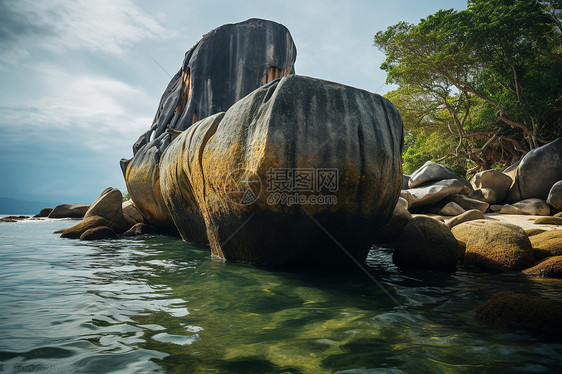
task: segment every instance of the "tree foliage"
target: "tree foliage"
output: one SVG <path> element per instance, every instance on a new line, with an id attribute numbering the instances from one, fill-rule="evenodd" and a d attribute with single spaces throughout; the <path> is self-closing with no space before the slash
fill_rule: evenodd
<path id="1" fill-rule="evenodd" d="M 381 68 L 388 73 L 386 82 L 396 84 L 400 87 L 387 95 L 399 109 L 404 119 L 406 133 L 405 170 L 416 167 L 429 158 L 444 162 L 456 170 L 472 172 L 515 162 L 527 152 L 561 135 L 562 91 L 562 23 L 560 17 L 562 0 L 539 1 L 531 0 L 470 0 L 465 11 L 441 10 L 414 25 L 401 22 L 375 34 L 375 43 L 387 56 Z"/>

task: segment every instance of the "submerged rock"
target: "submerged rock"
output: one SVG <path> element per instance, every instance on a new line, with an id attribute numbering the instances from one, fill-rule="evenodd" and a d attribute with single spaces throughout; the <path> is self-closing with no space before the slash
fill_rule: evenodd
<path id="1" fill-rule="evenodd" d="M 476 308 L 475 315 L 475 319 L 479 321 L 492 324 L 499 327 L 516 329 L 523 328 L 536 332 L 547 334 L 560 341 L 562 334 L 562 302 L 530 295 L 508 291 L 504 291 L 495 294 L 488 300 Z"/>
<path id="2" fill-rule="evenodd" d="M 106 226 L 98 226 L 100 227 L 91 228 L 87 230 L 80 236 L 80 240 L 92 240 L 113 239 L 117 239 L 118 237 L 115 231 L 110 228 Z"/>
<path id="3" fill-rule="evenodd" d="M 257 88 L 277 78 L 294 73 L 294 64 L 296 57 L 296 49 L 289 32 L 283 25 L 270 21 L 258 19 L 251 19 L 241 23 L 224 25 L 208 33 L 192 48 L 186 53 L 182 67 L 171 80 L 162 96 L 152 127 L 133 145 L 134 157 L 130 160 L 122 160 L 121 165 L 127 184 L 127 189 L 133 201 L 144 217 L 152 224 L 159 226 L 161 230 L 175 230 L 173 220 L 160 192 L 159 169 L 161 155 L 175 137 L 197 121 L 217 113 L 226 111 L 229 107 Z"/>
<path id="4" fill-rule="evenodd" d="M 521 227 L 507 223 L 487 220 L 475 220 L 473 221 L 465 222 L 455 226 L 451 230 L 456 239 L 466 244 L 466 250 L 464 260 L 465 265 L 469 266 L 473 266 L 485 271 L 495 272 L 520 271 L 532 265 L 534 261 L 531 244 L 525 232 Z"/>
<path id="5" fill-rule="evenodd" d="M 225 113 L 216 114 L 199 122 L 177 137 L 164 152 L 160 166 L 160 185 L 163 199 L 183 239 L 189 241 L 201 241 L 208 237 L 212 253 L 225 259 L 265 265 L 344 265 L 348 260 L 343 248 L 360 262 L 364 260 L 374 237 L 381 231 L 394 210 L 402 183 L 401 163 L 402 125 L 399 114 L 389 101 L 378 95 L 339 84 L 301 76 L 292 75 L 263 86 L 235 104 Z M 310 203 L 283 202 L 282 196 L 293 196 L 296 192 Z"/>

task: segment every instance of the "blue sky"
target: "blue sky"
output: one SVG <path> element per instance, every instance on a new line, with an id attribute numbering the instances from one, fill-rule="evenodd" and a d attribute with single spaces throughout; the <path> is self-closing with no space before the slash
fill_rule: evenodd
<path id="1" fill-rule="evenodd" d="M 440 9 L 465 9 L 466 0 L 322 1 L 285 0 L 281 2 L 251 1 L 141 1 L 119 0 L 50 1 L 0 0 L 0 197 L 44 202 L 52 206 L 62 203 L 91 203 L 105 187 L 112 186 L 126 191 L 118 160 L 132 157 L 132 144 L 151 124 L 161 95 L 170 79 L 180 67 L 184 54 L 207 32 L 223 24 L 243 21 L 249 18 L 265 18 L 281 23 L 289 29 L 297 47 L 296 73 L 338 82 L 383 94 L 393 88 L 384 84 L 386 75 L 379 67 L 385 56 L 373 45 L 373 34 L 400 21 L 415 23 Z"/>

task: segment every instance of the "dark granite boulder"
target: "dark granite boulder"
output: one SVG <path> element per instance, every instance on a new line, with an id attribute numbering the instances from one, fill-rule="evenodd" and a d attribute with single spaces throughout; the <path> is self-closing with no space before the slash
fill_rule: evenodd
<path id="1" fill-rule="evenodd" d="M 186 54 L 182 67 L 171 80 L 162 97 L 152 125 L 148 131 L 140 137 L 133 147 L 134 157 L 130 160 L 122 160 L 121 165 L 127 184 L 127 188 L 132 200 L 145 218 L 152 224 L 159 226 L 163 230 L 174 230 L 173 221 L 160 192 L 159 165 L 162 153 L 176 136 L 199 120 L 227 110 L 230 106 L 257 88 L 277 78 L 294 73 L 294 64 L 296 57 L 296 49 L 289 31 L 282 25 L 271 21 L 251 19 L 241 23 L 224 25 L 208 33 L 192 48 Z"/>
<path id="2" fill-rule="evenodd" d="M 34 216 L 36 218 L 48 217 L 49 215 L 53 210 L 52 208 L 43 208 L 39 213 Z"/>
<path id="3" fill-rule="evenodd" d="M 199 242 L 206 233 L 212 253 L 225 259 L 266 265 L 297 266 L 307 264 L 322 266 L 342 266 L 350 263 L 345 251 L 360 261 L 364 260 L 375 235 L 381 231 L 394 210 L 402 186 L 401 153 L 403 137 L 402 123 L 398 112 L 388 100 L 376 94 L 335 83 L 301 76 L 291 75 L 261 87 L 232 106 L 228 111 L 202 120 L 177 137 L 164 152 L 160 166 L 160 185 L 163 198 L 183 239 Z M 285 199 L 296 195 L 304 198 L 297 201 Z"/>
<path id="4" fill-rule="evenodd" d="M 562 179 L 562 137 L 561 137 L 552 142 L 530 151 L 522 158 L 517 168 L 517 173 L 512 187 L 507 196 L 507 202 L 511 203 L 530 198 L 538 198 L 543 200 L 547 200 L 549 191 L 556 182 Z"/>
<path id="5" fill-rule="evenodd" d="M 472 186 L 465 180 L 459 176 L 446 166 L 436 163 L 432 161 L 427 161 L 424 165 L 414 172 L 410 177 L 408 183 L 408 187 L 413 188 L 425 184 L 429 182 L 433 182 L 450 179 L 456 179 L 458 180 L 469 189 L 472 190 Z"/>
<path id="6" fill-rule="evenodd" d="M 86 212 L 90 206 L 87 204 L 62 204 L 55 207 L 48 216 L 48 218 L 83 218 Z"/>
<path id="7" fill-rule="evenodd" d="M 546 201 L 554 210 L 555 211 L 562 211 L 562 180 L 560 180 L 553 185 L 548 194 L 547 201 Z"/>

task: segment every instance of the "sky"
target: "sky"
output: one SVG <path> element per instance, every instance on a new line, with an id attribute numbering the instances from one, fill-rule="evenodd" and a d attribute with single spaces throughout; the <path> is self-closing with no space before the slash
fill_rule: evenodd
<path id="1" fill-rule="evenodd" d="M 106 187 L 112 186 L 126 192 L 125 182 L 119 165 L 120 158 L 132 158 L 132 145 L 151 125 L 161 96 L 172 76 L 179 70 L 185 53 L 207 32 L 223 24 L 240 22 L 252 18 L 268 19 L 282 24 L 289 29 L 297 48 L 296 73 L 337 82 L 382 94 L 394 87 L 385 84 L 386 73 L 379 68 L 385 57 L 373 44 L 374 33 L 401 21 L 415 23 L 440 9 L 466 9 L 466 0 L 338 0 L 230 1 L 208 0 L 178 1 L 86 0 L 82 1 L 44 0 L 0 0 L 0 197 L 41 202 L 51 207 L 64 203 L 92 203 Z"/>

